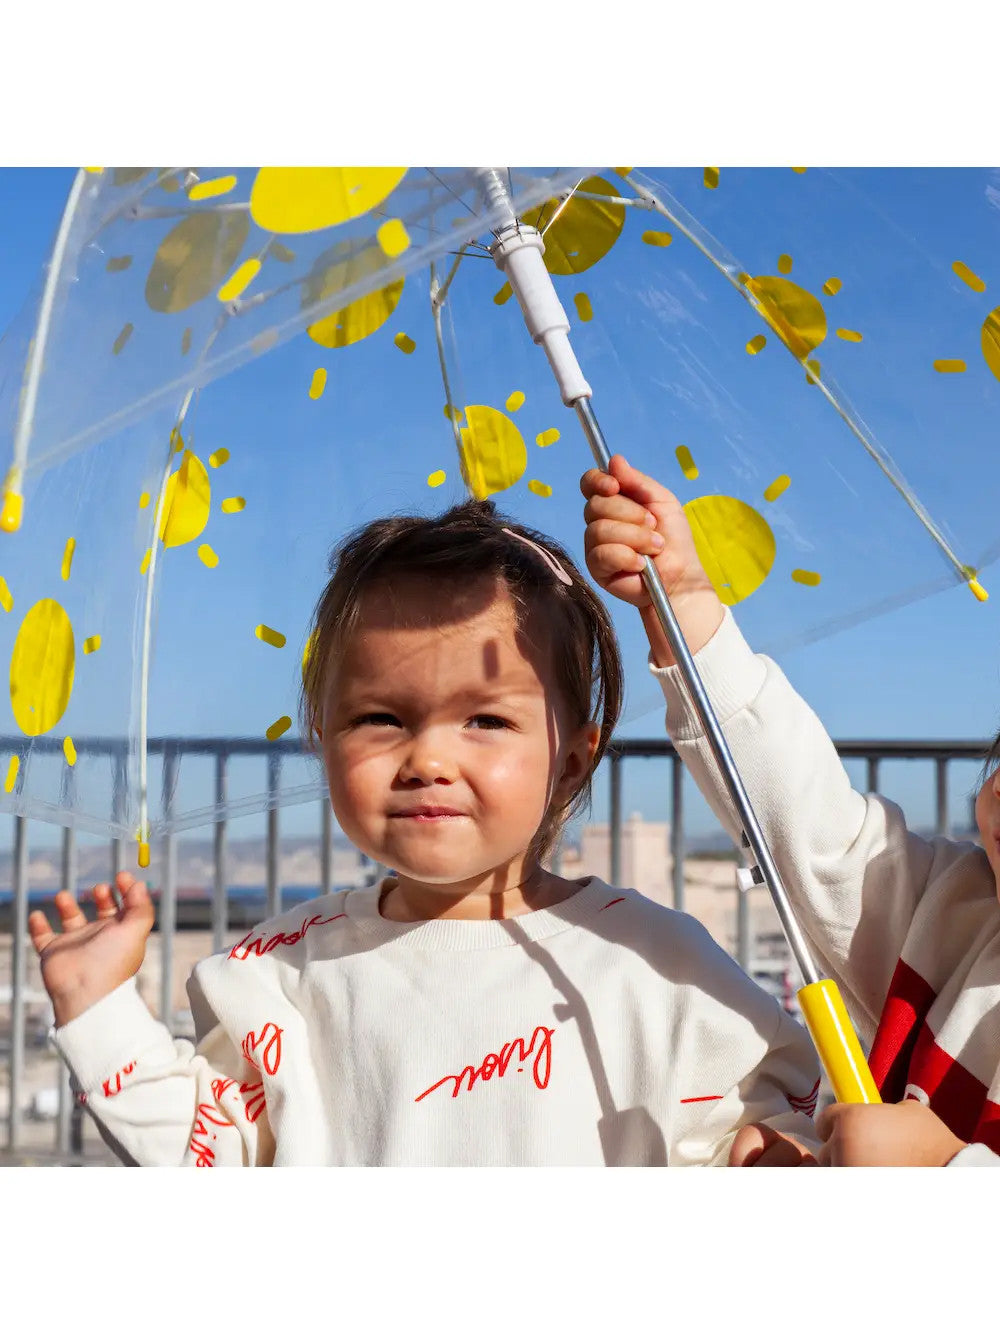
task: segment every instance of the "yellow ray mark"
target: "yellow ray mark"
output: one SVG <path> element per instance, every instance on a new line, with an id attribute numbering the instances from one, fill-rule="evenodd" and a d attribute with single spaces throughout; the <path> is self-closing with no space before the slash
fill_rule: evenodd
<path id="1" fill-rule="evenodd" d="M 228 279 L 219 289 L 217 294 L 219 301 L 224 302 L 235 300 L 244 292 L 260 271 L 262 262 L 257 258 L 251 258 L 240 264 Z"/>
<path id="2" fill-rule="evenodd" d="M 267 728 L 265 733 L 266 737 L 269 741 L 274 741 L 281 737 L 292 725 L 290 716 L 282 716 L 273 723 Z"/>
<path id="3" fill-rule="evenodd" d="M 989 369 L 996 378 L 1000 381 L 1000 307 L 996 307 L 985 319 L 981 332 L 981 346 L 983 355 Z"/>
<path id="4" fill-rule="evenodd" d="M 855 343 L 859 343 L 863 340 L 863 336 L 860 332 L 844 328 L 837 328 L 836 333 L 837 337 L 845 341 Z"/>
<path id="5" fill-rule="evenodd" d="M 391 194 L 406 174 L 406 167 L 348 167 L 302 168 L 266 167 L 258 170 L 250 195 L 250 211 L 254 222 L 266 231 L 295 234 L 328 228 L 362 215 L 377 207 Z"/>
<path id="6" fill-rule="evenodd" d="M 740 284 L 745 286 L 751 281 L 749 273 L 743 272 L 739 272 L 737 275 L 737 279 Z"/>
<path id="7" fill-rule="evenodd" d="M 188 192 L 188 197 L 191 201 L 196 202 L 206 199 L 217 197 L 229 192 L 237 185 L 237 177 L 233 175 L 227 175 L 200 182 L 192 186 Z"/>
<path id="8" fill-rule="evenodd" d="M 147 549 L 140 564 L 140 575 L 145 575 L 148 571 L 152 554 L 151 549 Z"/>
<path id="9" fill-rule="evenodd" d="M 169 439 L 170 444 L 174 453 L 181 453 L 185 447 L 183 437 L 178 428 L 174 427 L 171 431 Z"/>
<path id="10" fill-rule="evenodd" d="M 71 575 L 72 563 L 77 541 L 73 538 L 69 538 L 65 545 L 61 567 L 61 577 L 63 581 L 68 581 Z"/>
<path id="11" fill-rule="evenodd" d="M 965 284 L 978 294 L 982 294 L 986 289 L 986 283 L 966 265 L 960 261 L 955 261 L 952 265 L 953 271 Z"/>
<path id="12" fill-rule="evenodd" d="M 427 483 L 429 487 L 435 488 L 443 484 L 446 479 L 446 473 L 442 470 L 436 470 L 427 477 Z"/>
<path id="13" fill-rule="evenodd" d="M 318 630 L 314 629 L 308 637 L 303 649 L 302 664 L 302 670 L 304 674 L 308 666 L 318 638 Z"/>
<path id="14" fill-rule="evenodd" d="M 209 465 L 214 469 L 222 466 L 229 461 L 230 456 L 230 452 L 227 448 L 222 447 L 212 453 L 209 457 Z"/>
<path id="15" fill-rule="evenodd" d="M 148 868 L 150 861 L 150 848 L 148 842 L 140 840 L 138 845 L 137 862 L 139 868 L 144 869 Z"/>
<path id="16" fill-rule="evenodd" d="M 805 362 L 807 383 L 812 384 L 818 382 L 821 378 L 821 365 L 819 361 L 815 359 L 810 359 Z"/>
<path id="17" fill-rule="evenodd" d="M 763 491 L 764 499 L 768 502 L 772 502 L 787 490 L 791 483 L 790 478 L 787 474 L 781 474 Z"/>
<path id="18" fill-rule="evenodd" d="M 276 240 L 272 240 L 269 245 L 267 251 L 268 255 L 283 263 L 293 263 L 296 257 L 295 252 Z"/>
<path id="19" fill-rule="evenodd" d="M 757 334 L 746 343 L 746 352 L 752 355 L 755 355 L 766 346 L 766 336 L 762 334 Z"/>
<path id="20" fill-rule="evenodd" d="M 966 371 L 967 367 L 966 362 L 960 359 L 945 359 L 934 361 L 933 368 L 940 373 L 960 373 Z"/>
<path id="21" fill-rule="evenodd" d="M 20 760 L 18 755 L 12 755 L 9 761 L 7 772 L 4 785 L 5 790 L 8 794 L 13 792 L 15 786 L 20 765 Z"/>
<path id="22" fill-rule="evenodd" d="M 140 495 L 139 504 L 140 511 L 146 509 L 149 505 L 151 501 L 151 496 L 149 492 L 145 491 Z"/>
<path id="23" fill-rule="evenodd" d="M 245 498 L 241 497 L 230 497 L 223 499 L 221 505 L 221 511 L 226 514 L 232 514 L 241 512 L 245 509 L 246 503 Z"/>
<path id="24" fill-rule="evenodd" d="M 323 395 L 327 381 L 327 372 L 325 368 L 319 367 L 314 371 L 309 390 L 309 397 L 313 400 L 317 400 Z"/>
<path id="25" fill-rule="evenodd" d="M 835 296 L 842 288 L 842 281 L 836 277 L 830 277 L 823 285 L 822 289 L 823 293 L 829 296 Z"/>
<path id="26" fill-rule="evenodd" d="M 561 205 L 553 199 L 523 214 L 523 222 L 543 231 L 545 244 L 544 263 L 550 273 L 564 275 L 583 272 L 604 257 L 617 241 L 624 225 L 626 208 L 611 201 L 619 195 L 619 188 L 597 175 L 582 181 L 580 188 L 581 194 L 605 196 L 605 199 L 583 198 L 576 194 Z"/>
<path id="27" fill-rule="evenodd" d="M 526 400 L 525 395 L 522 391 L 518 390 L 511 393 L 506 401 L 505 406 L 506 410 L 513 413 L 520 409 Z"/>
<path id="28" fill-rule="evenodd" d="M 259 640 L 277 648 L 283 648 L 287 641 L 285 635 L 264 624 L 260 624 L 256 626 L 254 633 Z"/>
<path id="29" fill-rule="evenodd" d="M 617 175 L 623 178 L 627 178 L 628 176 L 634 168 L 632 167 L 615 167 L 613 169 Z"/>
<path id="30" fill-rule="evenodd" d="M 793 569 L 791 573 L 792 580 L 804 586 L 815 587 L 821 583 L 821 576 L 819 573 L 802 569 Z"/>
<path id="31" fill-rule="evenodd" d="M 125 324 L 113 343 L 113 354 L 118 355 L 122 350 L 131 336 L 134 330 L 134 325 L 130 322 Z"/>
<path id="32" fill-rule="evenodd" d="M 528 485 L 528 489 L 534 494 L 543 498 L 548 498 L 553 494 L 551 485 L 535 480 L 529 480 Z"/>
<path id="33" fill-rule="evenodd" d="M 717 188 L 719 183 L 720 169 L 716 167 L 706 167 L 704 170 L 704 188 L 713 189 Z"/>
<path id="34" fill-rule="evenodd" d="M 0 577 L 0 604 L 5 612 L 10 612 L 13 608 L 14 600 L 9 588 L 4 578 Z"/>
<path id="35" fill-rule="evenodd" d="M 219 558 L 210 545 L 206 544 L 201 544 L 197 550 L 197 554 L 200 561 L 208 568 L 214 568 L 218 566 L 219 562 Z"/>
<path id="36" fill-rule="evenodd" d="M 551 428 L 536 435 L 536 444 L 542 448 L 548 447 L 558 441 L 560 437 L 559 429 Z"/>
<path id="37" fill-rule="evenodd" d="M 797 174 L 804 174 L 808 168 L 804 167 L 792 167 L 791 170 Z"/>
<path id="38" fill-rule="evenodd" d="M 109 257 L 106 266 L 106 271 L 110 273 L 115 273 L 125 271 L 131 266 L 133 258 L 131 255 Z"/>
<path id="39" fill-rule="evenodd" d="M 648 230 L 643 233 L 641 238 L 642 242 L 648 245 L 656 247 L 668 247 L 672 242 L 672 233 L 661 230 Z"/>
<path id="40" fill-rule="evenodd" d="M 99 174 L 103 173 L 104 169 L 103 167 L 88 166 L 83 169 L 89 174 Z"/>
<path id="41" fill-rule="evenodd" d="M 693 459 L 690 449 L 686 446 L 678 446 L 675 450 L 675 455 L 684 477 L 688 480 L 692 481 L 698 478 L 699 474 L 699 470 Z"/>
<path id="42" fill-rule="evenodd" d="M 85 639 L 83 645 L 83 651 L 85 655 L 89 655 L 100 650 L 102 640 L 100 635 L 93 635 Z"/>
<path id="43" fill-rule="evenodd" d="M 786 253 L 784 253 L 779 256 L 777 264 L 779 274 L 786 275 L 792 272 L 793 264 L 792 256 Z"/>
<path id="44" fill-rule="evenodd" d="M 0 502 L 0 530 L 7 532 L 15 532 L 20 529 L 23 513 L 23 496 L 15 486 L 20 486 L 20 481 L 11 482 L 9 472 L 2 493 L 2 502 Z"/>
<path id="45" fill-rule="evenodd" d="M 485 405 L 470 405 L 465 408 L 466 425 L 460 428 L 461 444 L 460 449 L 463 478 L 476 499 L 482 500 L 515 484 L 524 473 L 527 463 L 527 453 L 523 438 L 514 423 L 502 412 Z"/>
<path id="46" fill-rule="evenodd" d="M 200 459 L 189 450 L 185 450 L 180 466 L 168 479 L 165 491 L 159 529 L 159 535 L 165 546 L 171 548 L 191 542 L 202 533 L 210 517 L 211 487 L 207 472 Z"/>
<path id="47" fill-rule="evenodd" d="M 181 343 L 181 355 L 187 355 L 190 350 L 192 342 L 192 329 L 188 326 L 183 333 Z"/>
<path id="48" fill-rule="evenodd" d="M 74 742 L 68 734 L 64 739 L 63 746 L 64 756 L 67 764 L 71 767 L 75 766 L 77 759 L 77 753 Z"/>
<path id="49" fill-rule="evenodd" d="M 25 616 L 16 639 L 10 662 L 10 695 L 12 708 L 18 727 L 28 736 L 42 735 L 56 726 L 65 712 L 71 696 L 75 667 L 75 648 L 73 628 L 65 609 L 53 599 L 43 599 L 36 603 Z"/>
<path id="50" fill-rule="evenodd" d="M 509 300 L 512 295 L 512 289 L 509 283 L 504 283 L 493 298 L 494 303 L 499 306 L 504 305 Z"/>
<path id="51" fill-rule="evenodd" d="M 399 219 L 389 219 L 376 230 L 376 238 L 383 252 L 390 258 L 394 258 L 405 252 L 410 246 L 411 240 L 403 221 Z"/>
<path id="52" fill-rule="evenodd" d="M 397 348 L 405 354 L 409 355 L 415 350 L 416 342 L 409 335 L 400 330 L 394 337 L 394 343 Z"/>
<path id="53" fill-rule="evenodd" d="M 578 317 L 583 322 L 590 322 L 593 317 L 593 309 L 589 296 L 585 293 L 581 292 L 574 295 L 574 303 Z"/>
<path id="54" fill-rule="evenodd" d="M 452 405 L 446 403 L 443 410 L 446 418 L 455 423 L 459 423 L 462 418 L 462 411 Z"/>
<path id="55" fill-rule="evenodd" d="M 684 505 L 700 561 L 722 602 L 729 607 L 748 597 L 763 583 L 773 566 L 776 544 L 769 525 L 757 511 L 734 497 L 722 495 L 697 497 Z"/>

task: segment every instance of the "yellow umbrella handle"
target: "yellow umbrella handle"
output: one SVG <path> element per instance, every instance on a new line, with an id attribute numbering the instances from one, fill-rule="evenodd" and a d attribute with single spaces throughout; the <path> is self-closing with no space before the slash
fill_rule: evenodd
<path id="1" fill-rule="evenodd" d="M 827 978 L 807 985 L 798 991 L 798 997 L 806 1024 L 831 1083 L 836 1100 L 843 1103 L 881 1103 L 880 1097 L 866 1059 L 850 1020 L 836 983 Z"/>

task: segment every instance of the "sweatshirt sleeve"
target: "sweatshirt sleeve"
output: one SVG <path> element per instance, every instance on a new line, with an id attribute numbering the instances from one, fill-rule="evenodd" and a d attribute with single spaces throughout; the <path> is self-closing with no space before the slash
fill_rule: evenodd
<path id="1" fill-rule="evenodd" d="M 209 1009 L 194 977 L 190 983 L 194 1009 L 197 996 L 202 1036 L 197 1045 L 172 1037 L 165 1025 L 155 1020 L 138 994 L 134 977 L 55 1032 L 54 1041 L 73 1074 L 85 1103 L 108 1145 L 127 1164 L 145 1166 L 225 1166 L 268 1165 L 273 1155 L 273 1141 L 268 1124 L 262 1080 Z"/>
<path id="2" fill-rule="evenodd" d="M 815 1054 L 807 1034 L 794 1020 L 776 1007 L 777 1025 L 762 1057 L 719 1097 L 706 1100 L 695 1108 L 699 1112 L 682 1138 L 674 1144 L 670 1164 L 727 1166 L 730 1149 L 739 1129 L 749 1124 L 764 1124 L 779 1132 L 792 1135 L 814 1154 L 819 1146 L 812 1118 L 815 1110 L 820 1081 Z"/>
<path id="3" fill-rule="evenodd" d="M 961 847 L 944 839 L 925 840 L 908 831 L 900 808 L 888 800 L 855 792 L 832 742 L 814 711 L 799 697 L 773 660 L 751 652 L 728 609 L 721 627 L 694 658 L 799 923 L 822 970 L 837 980 L 865 1040 L 872 1039 L 893 972 L 917 907 L 931 877 L 964 853 Z M 678 752 L 715 813 L 738 846 L 742 830 L 678 668 L 650 668 L 660 681 L 667 704 L 666 725 Z"/>
<path id="4" fill-rule="evenodd" d="M 1000 1156 L 984 1144 L 974 1143 L 965 1147 L 959 1152 L 946 1164 L 950 1167 L 1000 1167 Z"/>

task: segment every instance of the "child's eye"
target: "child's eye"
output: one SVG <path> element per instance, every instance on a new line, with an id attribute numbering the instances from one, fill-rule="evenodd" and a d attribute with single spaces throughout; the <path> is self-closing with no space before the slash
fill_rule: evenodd
<path id="1" fill-rule="evenodd" d="M 495 715 L 483 714 L 479 714 L 470 719 L 470 724 L 478 729 L 495 730 L 507 728 L 509 724 L 506 719 Z"/>
<path id="2" fill-rule="evenodd" d="M 367 725 L 374 726 L 400 726 L 399 719 L 388 713 L 378 713 L 374 712 L 358 716 L 352 722 L 352 727 L 358 727 Z"/>

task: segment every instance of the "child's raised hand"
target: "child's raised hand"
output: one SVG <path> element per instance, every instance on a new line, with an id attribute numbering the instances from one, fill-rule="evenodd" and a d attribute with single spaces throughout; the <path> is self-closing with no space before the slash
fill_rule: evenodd
<path id="1" fill-rule="evenodd" d="M 819 1154 L 819 1164 L 830 1166 L 944 1166 L 967 1145 L 953 1134 L 935 1113 L 918 1101 L 912 1099 L 896 1104 L 834 1104 L 824 1109 L 816 1123 L 817 1133 L 823 1144 Z"/>
<path id="2" fill-rule="evenodd" d="M 55 904 L 63 930 L 53 932 L 44 913 L 36 910 L 29 915 L 28 929 L 40 962 L 43 982 L 53 1004 L 56 1026 L 63 1026 L 138 972 L 144 956 L 146 940 L 155 921 L 154 908 L 145 885 L 124 871 L 115 878 L 122 905 L 117 907 L 110 884 L 99 884 L 93 889 L 98 919 L 89 923 L 70 892 L 56 894 Z"/>
<path id="3" fill-rule="evenodd" d="M 583 514 L 586 521 L 585 548 L 588 568 L 599 587 L 640 608 L 657 664 L 665 667 L 675 661 L 651 606 L 641 574 L 644 556 L 652 557 L 690 650 L 695 653 L 715 634 L 725 611 L 699 560 L 689 524 L 681 504 L 667 488 L 629 465 L 621 454 L 611 458 L 609 473 L 592 468 L 581 477 L 581 490 L 587 501 Z"/>

